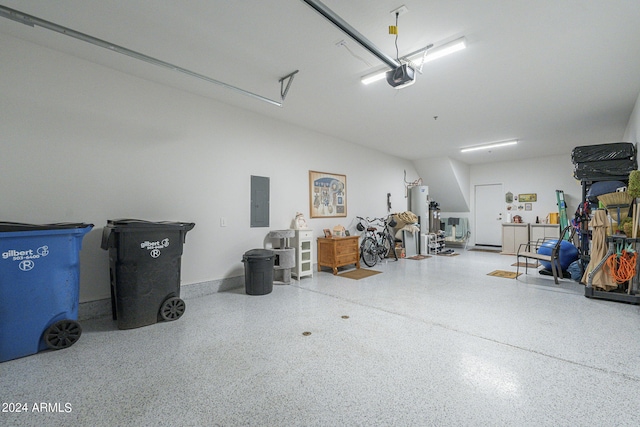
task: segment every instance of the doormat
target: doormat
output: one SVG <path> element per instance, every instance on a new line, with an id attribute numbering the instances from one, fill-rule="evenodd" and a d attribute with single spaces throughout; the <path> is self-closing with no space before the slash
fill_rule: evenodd
<path id="1" fill-rule="evenodd" d="M 417 260 L 421 260 L 426 259 L 431 257 L 432 256 L 418 255 L 414 255 L 416 256 L 409 257 L 406 259 Z"/>
<path id="2" fill-rule="evenodd" d="M 370 270 L 361 268 L 359 269 L 349 270 L 349 271 L 339 274 L 339 277 L 344 277 L 352 279 L 357 280 L 371 276 L 382 273 L 380 271 Z"/>
<path id="3" fill-rule="evenodd" d="M 511 266 L 515 266 L 518 267 L 518 266 L 522 267 L 535 268 L 539 266 L 540 264 L 536 262 L 537 263 L 528 263 L 522 262 L 519 262 L 511 264 Z"/>
<path id="4" fill-rule="evenodd" d="M 514 279 L 523 273 L 518 273 L 509 271 L 501 270 L 496 270 L 489 273 L 486 275 L 492 276 L 505 278 Z"/>
<path id="5" fill-rule="evenodd" d="M 467 250 L 472 251 L 488 252 L 493 253 L 500 253 L 501 251 L 501 249 L 495 248 L 497 249 L 481 248 L 477 248 L 473 247 Z"/>
<path id="6" fill-rule="evenodd" d="M 444 253 L 436 254 L 439 256 L 444 256 L 451 257 L 461 255 L 458 253 L 455 252 L 451 253 Z"/>

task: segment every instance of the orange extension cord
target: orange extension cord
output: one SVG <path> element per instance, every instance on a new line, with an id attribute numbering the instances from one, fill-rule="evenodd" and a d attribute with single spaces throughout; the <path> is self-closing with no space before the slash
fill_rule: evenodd
<path id="1" fill-rule="evenodd" d="M 617 284 L 622 284 L 630 280 L 635 276 L 636 270 L 637 253 L 634 251 L 628 252 L 624 249 L 619 256 L 618 254 L 613 254 L 607 259 L 606 263 L 609 268 L 611 277 L 615 280 Z"/>

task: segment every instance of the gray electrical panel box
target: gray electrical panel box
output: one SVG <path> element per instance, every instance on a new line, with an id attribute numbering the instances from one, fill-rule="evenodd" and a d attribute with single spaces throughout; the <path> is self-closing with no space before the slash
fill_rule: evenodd
<path id="1" fill-rule="evenodd" d="M 269 209 L 270 187 L 270 179 L 267 177 L 251 176 L 251 193 L 250 226 L 253 227 L 269 227 Z"/>

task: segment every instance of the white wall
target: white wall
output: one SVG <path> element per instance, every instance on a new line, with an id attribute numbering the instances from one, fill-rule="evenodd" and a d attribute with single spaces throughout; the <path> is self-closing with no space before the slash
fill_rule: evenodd
<path id="1" fill-rule="evenodd" d="M 515 196 L 524 193 L 537 193 L 537 202 L 532 202 L 532 211 L 512 211 L 513 215 L 517 214 L 523 217 L 524 222 L 534 223 L 537 215 L 542 222 L 549 213 L 558 211 L 556 195 L 556 190 L 562 190 L 565 195 L 568 219 L 571 220 L 582 198 L 582 191 L 580 182 L 573 177 L 573 165 L 569 154 L 557 156 L 543 157 L 511 162 L 500 162 L 478 165 L 472 165 L 470 171 L 470 193 L 474 194 L 475 185 L 492 184 L 502 184 L 505 192 L 511 191 Z M 471 231 L 470 243 L 475 243 L 475 225 L 473 215 L 468 213 L 458 214 L 447 212 L 445 216 L 465 216 L 469 218 Z M 471 212 L 475 212 L 475 201 L 471 196 Z M 506 202 L 503 206 L 503 218 L 507 218 Z"/>
<path id="2" fill-rule="evenodd" d="M 622 141 L 636 143 L 640 142 L 640 94 L 637 99 L 636 103 L 631 115 Z"/>
<path id="3" fill-rule="evenodd" d="M 437 201 L 443 209 L 465 212 L 469 212 L 469 165 L 463 163 L 446 157 L 432 158 L 416 159 L 413 162 L 424 184 L 430 186 L 430 195 L 431 199 Z"/>
<path id="4" fill-rule="evenodd" d="M 463 196 L 466 207 L 470 206 L 470 197 L 471 199 L 470 191 L 471 191 L 470 187 L 464 185 L 470 183 L 470 167 L 469 165 L 453 159 L 449 159 L 454 174 Z"/>
<path id="5" fill-rule="evenodd" d="M 469 240 L 470 245 L 475 244 L 475 220 L 474 215 L 475 209 L 474 190 L 476 185 L 502 184 L 505 193 L 509 191 L 515 195 L 526 193 L 537 193 L 537 202 L 532 202 L 532 211 L 511 211 L 512 215 L 521 215 L 524 222 L 535 223 L 537 215 L 541 222 L 552 212 L 558 212 L 555 190 L 562 190 L 565 195 L 568 219 L 571 220 L 582 198 L 582 191 L 580 182 L 573 177 L 573 166 L 570 155 L 565 155 L 534 158 L 520 161 L 504 162 L 499 162 L 477 165 L 471 165 L 469 169 L 469 188 L 470 212 L 465 211 L 459 212 L 448 210 L 446 206 L 442 206 L 441 218 L 454 217 L 468 218 L 470 228 L 472 233 Z M 501 207 L 505 220 L 508 213 L 505 202 Z"/>
<path id="6" fill-rule="evenodd" d="M 101 229 L 108 219 L 125 218 L 195 222 L 197 227 L 187 234 L 182 266 L 183 285 L 243 275 L 242 253 L 260 246 L 269 230 L 288 228 L 297 211 L 303 212 L 316 235 L 337 224 L 349 226 L 355 215 L 378 216 L 386 213 L 386 194 L 391 192 L 394 211 L 404 211 L 404 170 L 415 176 L 415 170 L 409 162 L 309 131 L 121 73 L 74 57 L 0 34 L 0 147 L 0 220 L 34 223 L 85 222 L 96 224 L 95 229 L 85 237 L 81 257 L 81 302 L 109 298 L 108 253 L 100 249 Z M 309 219 L 308 170 L 347 174 L 348 218 Z M 249 228 L 250 175 L 271 177 L 270 228 Z M 220 217 L 227 218 L 228 227 L 220 227 Z"/>

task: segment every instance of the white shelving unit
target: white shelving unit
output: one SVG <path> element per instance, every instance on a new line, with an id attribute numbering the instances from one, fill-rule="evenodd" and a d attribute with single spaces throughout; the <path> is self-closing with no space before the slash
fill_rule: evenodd
<path id="1" fill-rule="evenodd" d="M 295 247 L 296 255 L 296 263 L 294 271 L 292 273 L 299 281 L 301 277 L 308 276 L 313 276 L 313 230 L 309 229 L 303 230 L 295 230 L 295 235 L 293 239 L 293 246 Z"/>
<path id="2" fill-rule="evenodd" d="M 426 239 L 427 254 L 431 255 L 434 254 L 438 254 L 445 250 L 445 236 L 443 232 L 437 233 L 430 233 L 425 235 Z"/>

